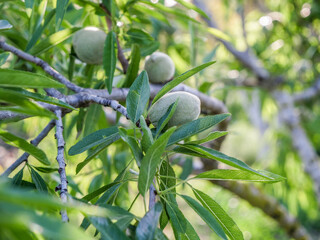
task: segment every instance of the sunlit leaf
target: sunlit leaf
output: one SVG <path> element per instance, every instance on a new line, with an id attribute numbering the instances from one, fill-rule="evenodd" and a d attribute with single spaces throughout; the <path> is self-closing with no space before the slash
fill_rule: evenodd
<path id="1" fill-rule="evenodd" d="M 64 87 L 64 85 L 43 75 L 38 74 L 29 72 L 16 70 L 8 69 L 0 69 L 0 86 L 5 87 L 17 87 L 38 88 L 57 88 Z"/>
<path id="2" fill-rule="evenodd" d="M 82 28 L 76 27 L 72 27 L 74 28 L 68 28 L 55 33 L 54 33 L 43 40 L 41 41 L 30 50 L 30 54 L 33 55 L 38 55 L 49 50 L 50 49 L 61 43 L 71 37 L 73 33 L 77 31 Z"/>
<path id="3" fill-rule="evenodd" d="M 42 163 L 46 165 L 50 165 L 50 163 L 45 153 L 40 149 L 29 143 L 25 140 L 10 133 L 2 130 L 0 130 L 0 138 L 2 138 L 2 140 L 8 144 L 19 148 L 28 153 L 34 157 Z"/>
<path id="4" fill-rule="evenodd" d="M 195 176 L 195 178 L 199 179 L 214 180 L 232 180 L 247 181 L 254 182 L 273 183 L 278 182 L 284 180 L 284 178 L 278 175 L 266 172 L 266 171 L 260 172 L 263 174 L 269 177 L 260 176 L 246 171 L 241 170 L 219 169 L 215 169 L 205 172 L 201 173 Z"/>

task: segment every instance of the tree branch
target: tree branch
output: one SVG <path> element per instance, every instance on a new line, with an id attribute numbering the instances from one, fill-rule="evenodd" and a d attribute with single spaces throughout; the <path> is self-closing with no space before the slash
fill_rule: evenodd
<path id="1" fill-rule="evenodd" d="M 264 81 L 266 81 L 270 79 L 270 73 L 264 68 L 263 67 L 261 63 L 256 56 L 249 51 L 241 52 L 234 48 L 230 42 L 226 41 L 225 40 L 218 37 L 215 38 L 222 43 L 230 53 L 231 53 L 244 65 L 248 68 L 257 76 L 259 80 Z M 204 1 L 198 0 L 193 0 L 194 4 L 199 8 L 203 10 L 209 17 L 209 19 L 205 18 L 202 19 L 210 26 L 210 27 L 218 29 L 217 25 L 214 20 L 211 14 L 208 12 Z"/>
<path id="2" fill-rule="evenodd" d="M 299 93 L 297 93 L 293 95 L 293 99 L 295 103 L 300 103 L 302 102 L 311 100 L 319 96 L 320 94 L 320 78 L 317 78 L 314 85 L 311 87 Z"/>
<path id="3" fill-rule="evenodd" d="M 304 169 L 306 173 L 308 173 L 313 181 L 313 185 L 317 198 L 319 207 L 320 205 L 320 171 L 319 158 L 315 150 L 307 136 L 304 130 L 301 126 L 299 117 L 296 112 L 294 108 L 293 98 L 290 95 L 283 92 L 275 92 L 273 95 L 276 100 L 279 107 L 279 118 L 285 125 L 289 127 L 294 148 L 296 149 L 300 157 L 303 161 Z"/>
<path id="4" fill-rule="evenodd" d="M 48 134 L 55 125 L 55 121 L 53 120 L 51 120 L 48 124 L 35 139 L 34 138 L 31 142 L 32 145 L 37 146 Z M 25 152 L 25 153 L 12 164 L 1 176 L 5 176 L 6 177 L 20 165 L 25 161 L 27 161 L 28 158 L 30 154 Z"/>
<path id="5" fill-rule="evenodd" d="M 58 152 L 57 153 L 57 158 L 56 158 L 59 165 L 59 170 L 58 170 L 60 177 L 61 183 L 57 189 L 60 190 L 60 197 L 63 203 L 67 203 L 68 194 L 67 185 L 68 183 L 66 175 L 66 171 L 65 169 L 66 165 L 64 155 L 64 150 L 65 142 L 63 136 L 63 131 L 62 114 L 61 109 L 56 109 L 55 113 L 58 119 L 56 121 L 55 119 L 56 129 L 56 135 Z M 68 222 L 69 220 L 66 210 L 61 210 L 60 213 L 61 213 L 62 221 L 64 222 Z"/>

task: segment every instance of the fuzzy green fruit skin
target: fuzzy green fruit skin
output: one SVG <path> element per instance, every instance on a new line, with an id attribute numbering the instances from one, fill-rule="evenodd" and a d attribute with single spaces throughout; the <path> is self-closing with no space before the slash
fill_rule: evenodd
<path id="1" fill-rule="evenodd" d="M 150 82 L 155 83 L 164 83 L 170 80 L 171 80 L 174 75 L 175 71 L 175 66 L 172 60 L 167 54 L 160 52 L 155 52 L 146 60 L 144 68 L 147 71 Z"/>
<path id="2" fill-rule="evenodd" d="M 105 44 L 106 35 L 103 31 L 95 27 L 87 27 L 83 29 L 76 32 L 73 38 L 73 45 L 75 52 L 80 60 L 86 63 L 91 64 L 102 64 L 103 60 L 104 42 Z"/>
<path id="3" fill-rule="evenodd" d="M 158 122 L 162 116 L 166 113 L 171 104 L 175 102 L 179 98 L 176 110 L 172 117 L 168 123 L 168 127 L 177 126 L 181 125 L 194 120 L 198 118 L 200 114 L 201 106 L 200 99 L 196 96 L 187 92 L 178 91 L 176 92 L 168 93 L 158 100 L 151 108 L 149 112 L 149 118 L 151 122 L 154 126 L 157 126 Z"/>

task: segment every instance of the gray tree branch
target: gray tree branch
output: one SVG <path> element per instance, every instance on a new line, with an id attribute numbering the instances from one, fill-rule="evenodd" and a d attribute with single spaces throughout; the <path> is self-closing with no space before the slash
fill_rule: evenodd
<path id="1" fill-rule="evenodd" d="M 320 94 L 320 78 L 317 78 L 314 85 L 311 87 L 299 93 L 297 93 L 293 95 L 293 99 L 295 103 L 300 103 L 311 100 L 319 96 Z"/>
<path id="2" fill-rule="evenodd" d="M 60 190 L 60 196 L 62 203 L 66 203 L 68 199 L 68 192 L 67 185 L 68 183 L 66 175 L 66 168 L 65 170 L 66 165 L 64 155 L 64 151 L 65 143 L 63 135 L 62 113 L 61 109 L 56 109 L 55 113 L 58 119 L 56 121 L 55 119 L 56 130 L 57 148 L 58 150 L 57 155 L 57 159 L 56 157 L 59 166 L 59 170 L 58 170 L 60 177 L 61 182 L 58 189 Z M 69 220 L 67 213 L 65 209 L 62 209 L 60 212 L 62 219 L 63 222 L 68 222 Z"/>

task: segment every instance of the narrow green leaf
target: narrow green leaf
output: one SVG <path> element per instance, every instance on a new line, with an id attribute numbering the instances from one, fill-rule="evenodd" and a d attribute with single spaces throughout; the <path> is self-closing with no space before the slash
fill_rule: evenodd
<path id="1" fill-rule="evenodd" d="M 50 111 L 46 109 L 41 107 L 35 103 L 31 102 L 27 97 L 20 93 L 9 89 L 0 88 L 0 101 L 3 101 L 15 105 L 13 106 L 10 105 L 0 106 L 0 110 L 6 110 L 20 113 L 32 116 L 38 116 L 52 118 L 56 119 L 56 116 Z"/>
<path id="2" fill-rule="evenodd" d="M 146 107 L 149 100 L 150 94 L 150 88 L 149 83 L 148 76 L 146 71 L 142 71 L 131 86 L 128 94 L 126 99 L 127 109 L 128 114 L 131 121 L 135 124 L 143 113 Z"/>
<path id="3" fill-rule="evenodd" d="M 144 57 L 150 55 L 157 50 L 160 46 L 160 42 L 158 41 L 153 41 L 153 42 L 147 45 L 145 45 L 141 46 L 141 56 Z"/>
<path id="4" fill-rule="evenodd" d="M 181 234 L 181 239 L 184 240 L 200 240 L 200 239 L 197 233 L 191 224 L 187 219 L 186 221 L 187 225 L 186 226 L 186 230 L 184 234 Z"/>
<path id="5" fill-rule="evenodd" d="M 196 189 L 192 189 L 196 197 L 205 208 L 212 214 L 222 227 L 224 231 L 229 237 L 232 240 L 244 240 L 243 235 L 241 231 L 233 220 L 216 201 L 214 201 L 211 197 L 204 193 Z"/>
<path id="6" fill-rule="evenodd" d="M 227 240 L 227 237 L 224 232 L 221 226 L 209 211 L 197 202 L 197 201 L 190 197 L 185 195 L 180 195 L 188 204 L 207 224 L 220 238 Z"/>
<path id="7" fill-rule="evenodd" d="M 140 57 L 140 49 L 138 45 L 137 44 L 133 44 L 132 46 L 131 57 L 130 63 L 127 70 L 126 77 L 123 87 L 127 88 L 131 86 L 134 81 L 137 77 L 139 69 Z"/>
<path id="8" fill-rule="evenodd" d="M 164 85 L 161 89 L 156 95 L 152 102 L 152 104 L 154 103 L 164 95 L 175 87 L 181 83 L 185 80 L 202 70 L 207 67 L 215 63 L 215 61 L 211 61 L 211 62 L 206 63 L 196 67 L 182 74 L 175 78 L 171 81 Z"/>
<path id="9" fill-rule="evenodd" d="M 158 122 L 156 130 L 156 138 L 158 135 L 167 124 L 172 117 L 176 109 L 179 100 L 178 98 L 175 102 L 170 105 L 166 112 L 160 119 Z"/>
<path id="10" fill-rule="evenodd" d="M 40 172 L 45 173 L 47 173 L 58 172 L 59 168 L 42 167 L 34 166 L 32 166 Z"/>
<path id="11" fill-rule="evenodd" d="M 117 136 L 117 137 L 108 140 L 102 143 L 96 147 L 93 151 L 89 152 L 89 153 L 85 160 L 78 164 L 76 168 L 76 174 L 77 174 L 93 159 L 99 154 L 103 151 L 111 144 L 115 141 L 119 139 L 120 137 Z"/>
<path id="12" fill-rule="evenodd" d="M 167 201 L 166 203 L 166 207 L 168 215 L 169 215 L 171 224 L 175 234 L 176 235 L 185 235 L 186 230 L 187 226 L 187 221 L 183 214 L 180 210 L 178 206 L 175 202 Z M 176 237 L 176 239 L 178 239 L 177 236 Z"/>
<path id="13" fill-rule="evenodd" d="M 101 239 L 104 240 L 115 240 L 113 239 L 122 240 L 129 240 L 129 239 L 125 234 L 125 233 L 121 231 L 118 227 L 107 218 L 96 217 L 92 217 L 91 216 L 90 221 L 101 234 Z"/>
<path id="14" fill-rule="evenodd" d="M 107 190 L 105 192 L 97 201 L 96 204 L 99 204 L 108 203 L 112 198 L 118 190 L 120 188 L 121 184 L 122 183 L 119 183 L 111 187 Z"/>
<path id="15" fill-rule="evenodd" d="M 176 17 L 181 19 L 182 20 L 186 20 L 191 21 L 196 23 L 200 23 L 198 21 L 193 18 L 188 16 L 184 11 L 180 11 L 176 8 L 173 8 L 167 7 L 161 4 L 157 3 L 156 4 L 145 0 L 140 0 L 139 2 L 143 3 L 152 7 L 162 12 L 171 14 Z"/>
<path id="16" fill-rule="evenodd" d="M 17 147 L 28 153 L 34 157 L 42 163 L 46 165 L 50 165 L 50 163 L 45 153 L 40 149 L 29 143 L 25 140 L 10 133 L 2 130 L 0 130 L 0 138 L 2 138 L 4 142 L 5 142 L 10 145 Z"/>
<path id="17" fill-rule="evenodd" d="M 236 168 L 242 170 L 253 173 L 253 174 L 267 178 L 271 180 L 273 180 L 272 178 L 251 168 L 245 163 L 235 158 L 226 155 L 220 152 L 213 149 L 207 148 L 200 145 L 195 145 L 188 144 L 184 145 L 178 145 L 181 147 L 190 150 L 189 154 L 188 155 L 204 157 L 210 159 L 216 160 L 224 163 L 228 165 Z M 175 152 L 181 152 L 179 147 L 174 149 Z"/>
<path id="18" fill-rule="evenodd" d="M 12 88 L 9 90 L 16 92 L 18 93 L 16 94 L 21 94 L 26 97 L 39 101 L 47 103 L 69 109 L 74 110 L 76 110 L 77 109 L 68 104 L 62 101 L 55 98 L 37 93 L 30 92 L 26 90 L 17 88 Z"/>
<path id="19" fill-rule="evenodd" d="M 56 20 L 56 30 L 58 31 L 62 22 L 63 18 L 67 8 L 69 0 L 60 0 L 56 2 L 58 3 L 57 4 L 56 11 L 57 9 Z"/>
<path id="20" fill-rule="evenodd" d="M 141 128 L 143 132 L 142 140 L 141 141 L 141 145 L 144 152 L 148 152 L 146 151 L 151 147 L 154 142 L 154 141 L 151 130 L 150 129 L 147 125 L 143 116 L 141 114 L 140 121 Z"/>
<path id="21" fill-rule="evenodd" d="M 209 18 L 206 13 L 199 8 L 197 7 L 193 4 L 184 0 L 175 0 L 183 6 L 189 9 L 194 10 L 194 11 L 199 13 L 199 14 L 205 18 L 209 19 Z"/>
<path id="22" fill-rule="evenodd" d="M 272 183 L 278 182 L 284 180 L 284 178 L 278 175 L 274 174 L 270 175 L 267 171 L 260 172 L 263 174 L 269 177 L 260 176 L 246 171 L 241 170 L 219 169 L 215 169 L 205 172 L 201 173 L 195 176 L 195 178 L 199 179 L 214 180 L 237 180 L 253 182 Z"/>
<path id="23" fill-rule="evenodd" d="M 46 192 L 48 191 L 47 188 L 46 184 L 44 180 L 37 171 L 36 171 L 31 167 L 29 167 L 29 168 L 31 172 L 31 177 L 33 182 L 36 186 L 37 189 L 42 192 Z"/>
<path id="24" fill-rule="evenodd" d="M 1 53 L 0 56 L 0 66 L 2 66 L 7 60 L 10 54 L 11 53 L 5 52 L 3 53 Z"/>
<path id="25" fill-rule="evenodd" d="M 152 182 L 156 172 L 156 170 L 161 160 L 161 156 L 163 153 L 166 147 L 168 141 L 173 132 L 175 131 L 176 127 L 172 127 L 159 137 L 154 143 L 148 150 L 146 154 L 142 160 L 139 177 L 138 182 L 138 189 L 143 197 L 148 190 Z"/>
<path id="26" fill-rule="evenodd" d="M 84 120 L 83 135 L 85 137 L 98 130 L 98 123 L 101 115 L 104 115 L 104 113 L 101 105 L 97 104 L 91 104 L 87 109 Z M 87 64 L 86 68 L 88 66 Z M 91 66 L 93 66 L 92 64 Z"/>
<path id="27" fill-rule="evenodd" d="M 99 206 L 103 208 L 107 214 L 105 215 L 109 216 L 107 217 L 113 220 L 126 220 L 135 218 L 135 216 L 131 213 L 124 209 L 118 206 L 113 206 L 109 204 L 100 204 Z"/>
<path id="28" fill-rule="evenodd" d="M 12 25 L 6 20 L 0 20 L 0 32 L 4 30 L 6 30 L 12 28 Z"/>
<path id="29" fill-rule="evenodd" d="M 69 56 L 68 72 L 68 78 L 72 83 L 74 71 L 75 66 L 75 62 L 76 58 L 75 56 L 76 54 L 74 50 L 73 46 L 71 46 L 71 50 Z"/>
<path id="30" fill-rule="evenodd" d="M 120 137 L 117 127 L 109 127 L 111 128 L 101 129 L 92 133 L 85 137 L 69 149 L 68 154 L 70 155 L 74 155 L 79 154 L 89 149 L 106 142 L 110 142 L 110 144 L 115 141 L 119 139 Z"/>
<path id="31" fill-rule="evenodd" d="M 231 40 L 231 38 L 226 34 L 220 30 L 216 28 L 207 27 L 207 32 L 214 36 L 215 37 L 219 39 L 226 40 L 224 41 L 230 42 Z"/>
<path id="32" fill-rule="evenodd" d="M 88 194 L 81 199 L 84 200 L 88 202 L 95 198 L 96 197 L 100 195 L 112 187 L 119 184 L 119 182 L 113 182 L 98 189 L 93 192 Z"/>
<path id="33" fill-rule="evenodd" d="M 36 45 L 30 50 L 30 54 L 33 55 L 38 55 L 42 53 L 47 51 L 52 48 L 66 40 L 70 37 L 72 36 L 72 34 L 80 29 L 82 29 L 78 27 L 73 27 L 75 28 L 70 28 L 62 30 L 51 35 L 44 40 L 42 41 L 40 41 L 40 43 Z"/>
<path id="34" fill-rule="evenodd" d="M 171 25 L 166 16 L 164 16 L 164 14 L 153 10 L 145 6 L 137 4 L 136 4 L 132 7 L 135 9 L 156 19 L 163 22 L 168 25 L 171 26 Z"/>
<path id="35" fill-rule="evenodd" d="M 41 35 L 53 18 L 56 12 L 56 9 L 52 9 L 46 17 L 43 25 L 39 25 L 36 29 L 31 38 L 30 41 L 29 41 L 25 51 L 27 51 L 28 52 L 37 42 L 41 36 Z"/>
<path id="36" fill-rule="evenodd" d="M 106 86 L 108 90 L 109 94 L 111 94 L 114 74 L 116 68 L 117 58 L 117 45 L 116 34 L 112 31 L 110 31 L 107 35 L 105 42 L 103 60 L 103 65 L 105 72 L 106 77 L 105 82 Z"/>
<path id="37" fill-rule="evenodd" d="M 176 176 L 174 171 L 170 164 L 168 159 L 164 159 L 160 167 L 160 191 L 163 191 L 169 188 L 172 188 L 169 192 L 170 193 L 175 193 L 177 189 L 171 187 L 173 187 L 176 185 Z M 167 213 L 167 211 L 162 211 L 160 218 L 160 225 L 161 229 L 164 229 L 167 224 L 169 220 Z M 163 197 L 168 198 L 169 198 L 173 201 L 175 201 L 175 194 L 171 195 L 167 194 Z M 161 199 L 161 200 L 166 207 L 166 202 L 162 199 Z"/>
<path id="38" fill-rule="evenodd" d="M 138 28 L 130 28 L 127 32 L 127 34 L 129 38 L 127 39 L 130 43 L 134 44 L 147 45 L 153 42 L 154 40 L 154 39 L 150 34 L 143 30 Z"/>
<path id="39" fill-rule="evenodd" d="M 208 134 L 208 136 L 202 139 L 186 142 L 186 144 L 202 144 L 207 142 L 212 141 L 216 139 L 226 135 L 229 132 L 223 131 L 214 131 L 216 132 L 212 132 Z"/>
<path id="40" fill-rule="evenodd" d="M 14 185 L 20 186 L 22 182 L 24 167 L 13 177 L 12 182 Z"/>
<path id="41" fill-rule="evenodd" d="M 43 75 L 38 74 L 29 72 L 16 70 L 8 69 L 0 69 L 0 86 L 3 87 L 16 87 L 37 88 L 57 88 L 64 87 L 64 85 L 54 80 Z"/>
<path id="42" fill-rule="evenodd" d="M 136 239 L 139 240 L 153 240 L 154 238 L 158 223 L 160 214 L 162 210 L 162 206 L 160 202 L 157 202 L 152 209 L 149 210 L 139 223 L 136 229 Z"/>
<path id="43" fill-rule="evenodd" d="M 128 135 L 127 131 L 123 128 L 119 128 L 119 133 L 124 142 L 128 144 L 132 153 L 134 157 L 137 162 L 138 166 L 140 166 L 143 156 L 142 150 L 141 150 L 137 141 L 134 137 Z"/>
<path id="44" fill-rule="evenodd" d="M 214 115 L 208 116 L 194 120 L 194 121 L 187 123 L 178 128 L 175 132 L 170 138 L 168 142 L 168 146 L 169 146 L 178 142 L 201 132 L 219 123 L 224 120 L 230 116 L 230 114 L 217 114 L 219 115 Z"/>

